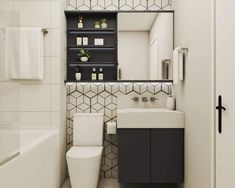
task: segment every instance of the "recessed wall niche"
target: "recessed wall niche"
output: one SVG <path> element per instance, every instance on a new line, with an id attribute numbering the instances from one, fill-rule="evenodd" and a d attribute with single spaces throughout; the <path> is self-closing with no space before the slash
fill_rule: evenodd
<path id="1" fill-rule="evenodd" d="M 67 20 L 67 81 L 109 81 L 113 81 L 117 80 L 117 16 L 117 12 L 97 12 L 69 11 L 65 11 L 66 16 Z M 79 79 L 76 75 L 77 72 L 79 75 Z"/>

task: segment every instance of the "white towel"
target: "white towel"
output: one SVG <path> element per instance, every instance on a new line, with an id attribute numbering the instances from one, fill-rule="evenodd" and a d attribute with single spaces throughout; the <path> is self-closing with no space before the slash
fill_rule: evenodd
<path id="1" fill-rule="evenodd" d="M 20 29 L 18 28 L 6 28 L 5 33 L 5 56 L 6 74 L 8 78 L 8 72 L 10 78 L 19 78 L 20 76 Z"/>
<path id="2" fill-rule="evenodd" d="M 182 49 L 181 47 L 177 47 L 177 49 L 176 47 L 173 53 L 173 83 L 174 85 L 178 83 L 179 81 L 184 79 L 183 76 L 184 75 L 183 72 L 183 55 L 184 55 L 181 49 Z"/>
<path id="3" fill-rule="evenodd" d="M 11 79 L 25 79 L 42 80 L 44 76 L 44 69 L 43 46 L 43 33 L 41 28 L 19 28 L 21 29 L 13 28 L 8 28 L 6 31 L 6 59 L 9 63 L 9 74 Z M 15 53 L 20 55 L 14 56 Z M 14 41 L 19 41 L 18 43 Z"/>

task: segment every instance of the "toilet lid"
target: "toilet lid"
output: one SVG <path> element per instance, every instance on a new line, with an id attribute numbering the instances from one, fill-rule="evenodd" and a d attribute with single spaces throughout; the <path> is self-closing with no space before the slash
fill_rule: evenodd
<path id="1" fill-rule="evenodd" d="M 101 155 L 103 148 L 104 147 L 85 147 L 76 146 L 72 147 L 67 153 L 68 158 L 69 157 L 78 159 L 79 158 L 88 158 L 95 157 Z"/>

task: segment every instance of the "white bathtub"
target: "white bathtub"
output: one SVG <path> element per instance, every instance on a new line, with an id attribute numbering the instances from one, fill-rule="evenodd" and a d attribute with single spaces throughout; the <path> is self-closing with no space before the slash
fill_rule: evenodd
<path id="1" fill-rule="evenodd" d="M 59 188 L 60 180 L 60 168 L 59 155 L 60 157 L 59 148 L 59 135 L 57 130 L 50 129 L 38 130 L 25 130 L 21 131 L 20 138 L 20 155 L 10 161 L 6 163 L 0 167 L 0 188 Z"/>

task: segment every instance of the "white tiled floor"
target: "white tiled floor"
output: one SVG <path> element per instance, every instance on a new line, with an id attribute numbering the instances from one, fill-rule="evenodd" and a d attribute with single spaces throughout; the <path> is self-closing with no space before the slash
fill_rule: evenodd
<path id="1" fill-rule="evenodd" d="M 182 188 L 182 185 L 180 184 L 125 184 L 121 185 L 119 184 L 117 179 L 101 179 L 99 183 L 98 188 Z M 69 179 L 68 178 L 62 187 L 63 188 L 71 188 Z"/>
<path id="2" fill-rule="evenodd" d="M 98 188 L 120 188 L 119 183 L 118 185 L 117 179 L 103 179 L 101 180 L 100 180 Z M 68 178 L 62 187 L 63 188 L 71 188 L 69 179 Z"/>

